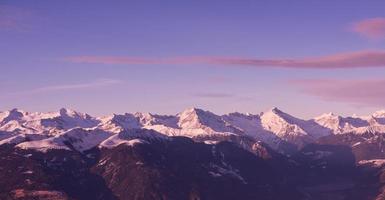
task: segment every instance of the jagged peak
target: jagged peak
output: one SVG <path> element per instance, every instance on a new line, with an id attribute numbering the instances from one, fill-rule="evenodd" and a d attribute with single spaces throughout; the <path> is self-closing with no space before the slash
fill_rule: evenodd
<path id="1" fill-rule="evenodd" d="M 247 116 L 254 116 L 254 114 L 247 112 L 244 114 Z"/>
<path id="2" fill-rule="evenodd" d="M 338 118 L 340 117 L 332 112 L 328 112 L 330 113 L 325 113 L 321 115 L 314 118 L 314 119 L 318 119 L 331 118 Z"/>
<path id="3" fill-rule="evenodd" d="M 28 113 L 26 111 L 16 108 L 9 110 L 8 113 L 10 115 L 25 115 Z"/>
<path id="4" fill-rule="evenodd" d="M 77 112 L 71 109 L 65 108 L 61 108 L 59 111 L 60 115 L 63 115 L 72 116 L 76 114 L 77 114 Z"/>
<path id="5" fill-rule="evenodd" d="M 192 108 L 188 108 L 186 109 L 180 113 L 178 114 L 181 115 L 186 114 L 190 114 L 194 113 L 196 114 L 206 112 L 208 111 L 205 111 L 202 109 L 194 107 L 190 107 Z"/>
<path id="6" fill-rule="evenodd" d="M 251 119 L 249 118 L 259 117 L 259 115 L 257 115 L 250 113 L 233 112 L 229 113 L 221 116 L 224 117 L 235 117 L 244 118 Z"/>
<path id="7" fill-rule="evenodd" d="M 377 117 L 385 117 L 385 109 L 381 110 L 379 110 L 374 112 L 372 115 L 372 116 Z"/>
<path id="8" fill-rule="evenodd" d="M 15 108 L 13 109 L 12 109 L 8 111 L 4 112 L 4 119 L 6 118 L 10 118 L 8 119 L 12 120 L 16 119 L 21 118 L 28 113 L 24 111 L 16 108 Z"/>
<path id="9" fill-rule="evenodd" d="M 288 114 L 285 112 L 276 107 L 274 107 L 268 110 L 269 111 L 263 112 L 259 115 L 261 116 L 264 116 L 275 115 L 285 120 L 289 119 L 290 120 L 295 118 L 295 117 L 289 114 Z"/>
<path id="10" fill-rule="evenodd" d="M 107 116 L 103 119 L 108 120 L 116 120 L 124 118 L 135 118 L 136 116 L 130 113 L 118 114 L 114 113 L 114 114 Z"/>
<path id="11" fill-rule="evenodd" d="M 246 116 L 246 114 L 238 112 L 233 112 L 229 113 L 224 115 L 225 116 Z"/>
<path id="12" fill-rule="evenodd" d="M 153 117 L 154 115 L 152 113 L 148 112 L 135 112 L 133 115 L 140 118 L 145 118 L 149 119 Z M 128 114 L 127 112 L 126 114 Z"/>
<path id="13" fill-rule="evenodd" d="M 205 111 L 205 110 L 193 107 L 185 110 L 178 114 L 177 113 L 177 117 L 182 120 L 186 118 L 190 118 L 192 117 L 197 119 L 198 120 L 203 117 L 207 115 L 218 116 L 209 111 Z"/>
<path id="14" fill-rule="evenodd" d="M 215 114 L 209 111 L 207 111 L 197 108 L 189 108 L 182 112 L 177 115 L 178 119 L 179 118 L 178 122 L 178 126 L 184 128 L 200 128 L 203 126 L 209 126 L 214 129 L 220 129 L 217 127 L 219 127 L 223 128 L 225 123 L 222 119 L 222 117 Z"/>
<path id="15" fill-rule="evenodd" d="M 61 108 L 59 111 L 59 115 L 61 116 L 75 118 L 87 118 L 87 119 L 91 118 L 91 116 L 85 113 L 78 112 L 72 109 L 65 108 Z"/>
<path id="16" fill-rule="evenodd" d="M 276 107 L 273 107 L 271 108 L 266 111 L 260 113 L 260 115 L 270 114 L 269 113 L 280 115 L 281 114 L 287 114 L 281 110 L 280 109 Z"/>

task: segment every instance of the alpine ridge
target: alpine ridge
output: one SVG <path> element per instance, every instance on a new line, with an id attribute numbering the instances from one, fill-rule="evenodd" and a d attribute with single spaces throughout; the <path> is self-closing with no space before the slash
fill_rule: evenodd
<path id="1" fill-rule="evenodd" d="M 308 200 L 351 199 L 356 200 L 382 199 L 385 195 L 385 139 L 385 111 L 378 111 L 368 116 L 355 116 L 345 117 L 327 113 L 311 119 L 301 119 L 275 108 L 256 114 L 245 114 L 236 112 L 222 115 L 196 108 L 190 108 L 174 115 L 163 115 L 148 113 L 130 113 L 95 116 L 63 108 L 56 112 L 29 112 L 17 109 L 0 112 L 0 199 L 11 199 L 26 200 L 30 199 L 85 200 L 92 199 L 103 200 L 132 199 L 142 200 L 153 199 L 187 200 L 206 199 L 239 199 L 252 200 L 256 199 L 269 200 L 279 199 Z"/>
<path id="2" fill-rule="evenodd" d="M 217 115 L 211 112 L 196 108 L 190 108 L 171 116 L 146 113 L 137 113 L 113 114 L 109 116 L 97 117 L 63 108 L 56 112 L 41 113 L 37 112 L 28 112 L 16 109 L 0 112 L 0 144 L 14 144 L 19 147 L 37 149 L 62 148 L 67 149 L 68 142 L 75 141 L 84 145 L 75 150 L 86 150 L 95 147 L 114 134 L 134 129 L 154 130 L 163 136 L 182 136 L 207 142 L 229 138 L 239 137 L 248 138 L 265 143 L 275 150 L 282 151 L 285 146 L 289 145 L 297 149 L 315 141 L 319 138 L 330 135 L 347 134 L 362 135 L 366 133 L 385 133 L 385 116 L 384 111 L 378 111 L 368 116 L 358 116 L 344 117 L 329 113 L 307 120 L 297 118 L 276 108 L 255 115 L 251 114 L 233 113 L 222 115 Z M 134 136 L 140 138 L 141 134 Z"/>

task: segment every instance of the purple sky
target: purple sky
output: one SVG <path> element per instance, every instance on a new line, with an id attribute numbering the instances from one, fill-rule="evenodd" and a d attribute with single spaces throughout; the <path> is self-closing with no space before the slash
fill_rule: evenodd
<path id="1" fill-rule="evenodd" d="M 199 107 L 221 114 L 235 111 L 258 113 L 275 106 L 294 115 L 307 118 L 331 111 L 345 115 L 358 114 L 368 114 L 376 110 L 385 108 L 385 1 L 380 0 L 364 1 L 348 0 L 324 1 L 302 0 L 295 1 L 271 0 L 251 1 L 199 0 L 195 1 L 167 0 L 109 1 L 1 0 L 0 8 L 0 111 L 16 107 L 32 111 L 50 111 L 66 107 L 97 115 L 140 111 L 169 114 L 174 114 L 188 107 Z"/>

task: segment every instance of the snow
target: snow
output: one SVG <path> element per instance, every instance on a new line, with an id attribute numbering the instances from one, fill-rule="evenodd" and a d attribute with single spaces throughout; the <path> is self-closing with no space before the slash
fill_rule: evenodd
<path id="1" fill-rule="evenodd" d="M 385 110 L 380 110 L 375 112 L 371 115 L 374 117 L 379 118 L 385 118 Z"/>
<path id="2" fill-rule="evenodd" d="M 212 140 L 205 140 L 204 143 L 206 144 L 213 145 L 218 144 L 218 141 Z"/>
<path id="3" fill-rule="evenodd" d="M 3 122 L 5 118 L 9 115 L 9 111 L 2 111 L 4 112 L 0 112 L 0 122 Z"/>
<path id="4" fill-rule="evenodd" d="M 334 134 L 340 134 L 351 133 L 362 134 L 368 132 L 385 133 L 385 111 L 377 111 L 371 116 L 360 116 L 362 117 L 356 115 L 351 117 L 344 117 L 336 115 L 325 114 L 315 118 L 314 121 L 319 124 L 319 125 L 329 129 Z"/>
<path id="5" fill-rule="evenodd" d="M 109 138 L 101 143 L 101 144 L 98 146 L 102 148 L 106 148 L 110 149 L 118 146 L 122 144 L 126 145 L 127 146 L 135 146 L 137 144 L 144 144 L 149 143 L 143 140 L 139 139 L 126 140 L 122 139 L 121 139 L 115 135 L 110 138 Z"/>
<path id="6" fill-rule="evenodd" d="M 241 134 L 242 131 L 233 126 L 232 126 L 224 121 L 221 116 L 215 115 L 214 113 L 195 108 L 190 108 L 178 114 L 177 117 L 179 118 L 178 125 L 181 130 L 180 135 L 191 137 L 195 137 L 205 135 L 220 135 Z"/>
<path id="7" fill-rule="evenodd" d="M 39 151 L 45 152 L 49 150 L 54 149 L 70 150 L 70 148 L 65 145 L 62 141 L 56 139 L 58 138 L 51 138 L 47 139 L 34 141 L 24 142 L 17 145 L 15 146 L 21 149 L 31 149 Z"/>
<path id="8" fill-rule="evenodd" d="M 222 116 L 224 121 L 240 130 L 247 135 L 254 137 L 256 137 L 262 132 L 267 132 L 262 128 L 260 117 L 257 115 L 246 114 L 238 113 L 232 113 Z"/>
<path id="9" fill-rule="evenodd" d="M 23 174 L 31 174 L 35 173 L 31 170 L 26 170 L 28 171 L 23 172 Z"/>
<path id="10" fill-rule="evenodd" d="M 144 125 L 143 126 L 162 125 L 173 128 L 178 128 L 177 122 L 178 124 L 178 119 L 176 116 L 160 115 L 153 114 L 149 113 L 136 113 L 133 115 L 137 118 L 138 118 L 140 124 Z"/>
<path id="11" fill-rule="evenodd" d="M 96 146 L 101 142 L 108 138 L 112 134 L 98 129 L 93 130 L 89 130 L 80 128 L 76 128 L 71 130 L 52 137 L 40 140 L 36 140 L 24 142 L 17 145 L 17 147 L 24 149 L 32 149 L 41 151 L 45 151 L 48 149 L 64 149 L 68 150 L 72 149 L 67 145 L 69 144 L 76 150 L 81 152 L 92 148 Z"/>
<path id="12" fill-rule="evenodd" d="M 138 120 L 134 115 L 127 113 L 123 115 L 116 114 L 98 119 L 102 122 L 98 125 L 101 129 L 110 131 L 115 133 L 119 133 L 121 131 L 128 129 L 136 128 L 140 128 L 142 126 L 141 125 Z"/>
<path id="13" fill-rule="evenodd" d="M 301 136 L 308 135 L 303 129 L 296 124 L 294 123 L 289 123 L 295 121 L 294 119 L 280 111 L 276 108 L 274 108 L 266 112 L 261 115 L 261 121 L 263 128 L 274 133 L 278 136 L 281 137 L 289 135 Z"/>
<path id="14" fill-rule="evenodd" d="M 358 143 L 355 143 L 351 146 L 353 147 L 357 146 L 361 144 L 361 142 L 356 142 Z"/>
<path id="15" fill-rule="evenodd" d="M 24 142 L 28 140 L 39 140 L 46 139 L 47 137 L 43 135 L 37 134 L 18 134 L 13 136 L 12 136 L 8 138 L 4 139 L 0 141 L 0 145 L 7 144 L 18 144 Z"/>
<path id="16" fill-rule="evenodd" d="M 385 166 L 385 159 L 375 159 L 371 160 L 363 160 L 359 161 L 359 165 L 368 165 L 379 168 L 380 167 L 381 167 Z"/>
<path id="17" fill-rule="evenodd" d="M 102 142 L 100 143 L 99 147 L 103 148 L 112 148 L 120 145 L 123 144 L 130 146 L 132 146 L 139 143 L 147 143 L 147 141 L 154 140 L 165 140 L 169 138 L 155 131 L 146 129 L 132 129 L 130 130 L 123 131 L 108 138 Z"/>
<path id="18" fill-rule="evenodd" d="M 164 139 L 170 136 L 183 136 L 192 138 L 207 137 L 207 143 L 216 143 L 210 139 L 216 136 L 240 135 L 251 137 L 268 144 L 275 149 L 283 140 L 295 143 L 305 143 L 326 135 L 353 133 L 358 134 L 369 133 L 385 133 L 385 110 L 378 111 L 368 116 L 359 116 L 343 117 L 331 113 L 327 113 L 309 120 L 300 119 L 290 115 L 276 108 L 271 109 L 258 115 L 237 113 L 232 113 L 220 116 L 208 111 L 196 108 L 189 108 L 176 115 L 160 115 L 148 113 L 135 113 L 115 114 L 103 117 L 96 117 L 69 109 L 63 108 L 56 112 L 29 112 L 17 109 L 0 112 L 0 144 L 13 144 L 20 148 L 35 149 L 68 149 L 82 151 L 98 146 L 115 146 L 122 143 L 129 144 L 129 141 L 137 139 L 145 141 L 149 139 Z"/>
<path id="19" fill-rule="evenodd" d="M 74 148 L 79 151 L 83 151 L 88 150 L 96 146 L 100 143 L 105 140 L 112 135 L 111 133 L 98 129 L 91 129 L 89 130 L 80 128 L 76 128 L 55 137 L 59 139 L 59 138 L 63 138 L 62 140 L 70 143 L 73 147 Z"/>
<path id="20" fill-rule="evenodd" d="M 69 109 L 66 109 L 62 108 L 56 115 L 55 117 L 51 118 L 43 119 L 41 120 L 41 124 L 46 127 L 57 127 L 61 129 L 67 130 L 78 127 L 85 128 L 89 128 L 97 126 L 99 123 L 99 121 L 89 115 L 84 113 L 80 113 Z"/>

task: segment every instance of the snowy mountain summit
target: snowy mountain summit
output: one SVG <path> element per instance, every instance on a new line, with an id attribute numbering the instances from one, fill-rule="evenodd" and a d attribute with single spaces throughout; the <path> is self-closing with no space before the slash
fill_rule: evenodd
<path id="1" fill-rule="evenodd" d="M 135 144 L 129 140 L 139 141 L 151 139 L 159 140 L 170 139 L 175 136 L 182 136 L 191 138 L 199 141 L 212 142 L 227 140 L 236 138 L 249 141 L 262 142 L 267 144 L 274 149 L 278 149 L 285 145 L 301 147 L 325 136 L 350 134 L 361 135 L 366 133 L 379 134 L 385 133 L 385 111 L 378 111 L 369 116 L 360 117 L 358 116 L 344 117 L 329 113 L 307 120 L 295 117 L 276 108 L 255 115 L 251 114 L 233 113 L 222 115 L 217 115 L 211 112 L 196 108 L 187 109 L 175 115 L 160 115 L 148 113 L 136 113 L 114 114 L 109 116 L 97 117 L 72 110 L 63 108 L 56 112 L 41 113 L 37 112 L 28 112 L 16 109 L 0 112 L 0 145 L 7 144 L 15 145 L 20 148 L 41 150 L 60 149 L 83 151 L 96 147 L 104 147 L 122 144 Z"/>

